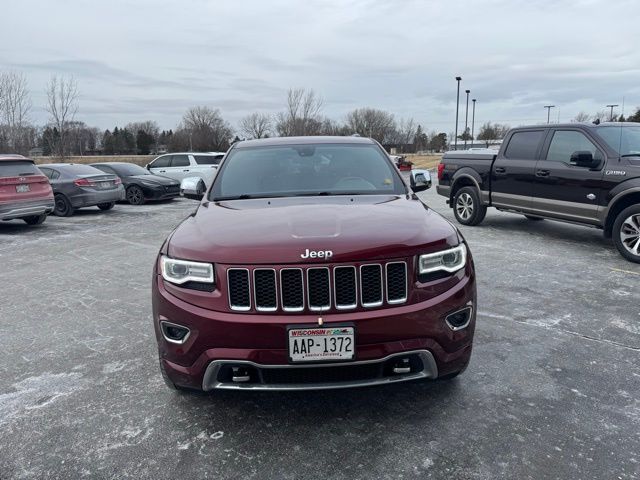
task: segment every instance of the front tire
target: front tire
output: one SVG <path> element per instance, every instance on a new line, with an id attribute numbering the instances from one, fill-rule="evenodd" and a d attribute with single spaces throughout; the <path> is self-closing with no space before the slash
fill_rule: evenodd
<path id="1" fill-rule="evenodd" d="M 73 215 L 74 209 L 67 197 L 62 194 L 56 194 L 55 197 L 54 215 L 62 217 L 69 217 Z"/>
<path id="2" fill-rule="evenodd" d="M 126 193 L 126 198 L 128 202 L 132 205 L 143 205 L 145 200 L 143 190 L 138 186 L 134 185 L 127 188 Z"/>
<path id="3" fill-rule="evenodd" d="M 464 225 L 472 226 L 480 224 L 485 217 L 487 209 L 486 206 L 482 205 L 477 189 L 473 187 L 463 187 L 455 193 L 453 204 L 454 214 L 457 221 Z"/>
<path id="4" fill-rule="evenodd" d="M 613 238 L 615 246 L 623 257 L 632 262 L 636 263 L 640 263 L 640 205 L 633 205 L 620 212 L 617 216 L 613 226 Z"/>
<path id="5" fill-rule="evenodd" d="M 47 217 L 46 213 L 41 215 L 33 216 L 26 217 L 22 219 L 29 225 L 39 225 L 43 223 L 46 219 Z"/>
<path id="6" fill-rule="evenodd" d="M 107 203 L 101 203 L 97 205 L 100 210 L 106 211 L 110 210 L 114 207 L 115 203 L 116 202 L 109 202 Z"/>

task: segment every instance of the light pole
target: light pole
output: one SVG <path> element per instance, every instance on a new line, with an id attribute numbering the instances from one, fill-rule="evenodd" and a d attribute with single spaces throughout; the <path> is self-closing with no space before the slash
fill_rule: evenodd
<path id="1" fill-rule="evenodd" d="M 544 108 L 546 108 L 548 112 L 547 124 L 551 123 L 550 122 L 550 109 L 555 107 L 555 105 L 545 105 Z"/>
<path id="2" fill-rule="evenodd" d="M 468 122 L 468 116 L 469 98 L 470 90 L 466 89 L 468 90 L 465 90 L 466 96 L 466 104 L 465 121 L 464 138 L 465 136 L 464 144 L 464 148 L 466 151 L 467 143 Z"/>
<path id="3" fill-rule="evenodd" d="M 456 111 L 456 121 L 455 126 L 454 145 L 454 149 L 457 150 L 458 129 L 459 113 L 459 101 L 460 85 L 460 81 L 463 79 L 459 76 L 455 77 L 455 78 L 457 82 L 457 90 Z"/>
<path id="4" fill-rule="evenodd" d="M 613 121 L 613 108 L 620 106 L 617 104 L 610 104 L 605 107 L 612 109 L 610 111 L 610 121 Z"/>
<path id="5" fill-rule="evenodd" d="M 472 109 L 472 123 L 471 134 L 472 140 L 471 138 L 472 146 L 473 148 L 474 136 L 475 114 L 476 100 L 476 98 L 472 99 L 473 108 Z"/>

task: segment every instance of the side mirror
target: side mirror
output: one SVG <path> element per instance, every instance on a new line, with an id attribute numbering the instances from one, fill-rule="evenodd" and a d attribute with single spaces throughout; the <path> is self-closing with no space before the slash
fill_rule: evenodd
<path id="1" fill-rule="evenodd" d="M 194 200 L 200 201 L 203 197 L 206 190 L 206 187 L 203 181 L 200 177 L 188 177 L 181 180 L 180 191 L 181 195 L 187 198 Z"/>
<path id="2" fill-rule="evenodd" d="M 145 165 L 145 168 L 148 170 L 152 169 L 151 168 L 151 164 L 149 163 Z"/>
<path id="3" fill-rule="evenodd" d="M 416 169 L 411 171 L 410 176 L 410 184 L 411 188 L 415 193 L 429 189 L 432 185 L 432 182 L 430 172 L 427 170 Z"/>
<path id="4" fill-rule="evenodd" d="M 570 163 L 579 167 L 594 168 L 598 167 L 600 163 L 600 159 L 594 157 L 590 151 L 576 151 L 571 155 L 570 159 Z"/>

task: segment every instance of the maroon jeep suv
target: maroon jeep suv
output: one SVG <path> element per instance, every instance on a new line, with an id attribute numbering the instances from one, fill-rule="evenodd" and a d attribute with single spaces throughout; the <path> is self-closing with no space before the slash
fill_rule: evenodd
<path id="1" fill-rule="evenodd" d="M 409 188 L 381 146 L 372 140 L 355 137 L 293 137 L 239 142 L 232 147 L 221 163 L 216 178 L 196 210 L 173 231 L 160 249 L 153 273 L 153 314 L 161 371 L 169 388 L 185 389 L 303 390 L 377 385 L 420 379 L 452 378 L 463 371 L 470 361 L 476 314 L 476 287 L 472 257 L 457 228 L 422 203 L 414 193 L 432 185 L 428 170 L 412 170 Z"/>

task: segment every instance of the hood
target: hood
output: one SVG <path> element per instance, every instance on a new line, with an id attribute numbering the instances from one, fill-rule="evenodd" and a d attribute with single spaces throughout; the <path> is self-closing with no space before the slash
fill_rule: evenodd
<path id="1" fill-rule="evenodd" d="M 203 203 L 196 212 L 179 226 L 169 240 L 168 253 L 171 257 L 227 264 L 283 264 L 328 262 L 323 258 L 303 258 L 307 251 L 332 251 L 330 263 L 347 262 L 404 257 L 457 245 L 460 240 L 454 226 L 415 198 L 404 196 L 389 196 L 368 195 L 356 196 L 258 199 Z"/>
<path id="2" fill-rule="evenodd" d="M 128 178 L 147 182 L 165 186 L 166 185 L 177 185 L 180 183 L 174 179 L 167 177 L 156 175 L 150 174 L 152 175 L 137 175 L 129 176 Z"/>

